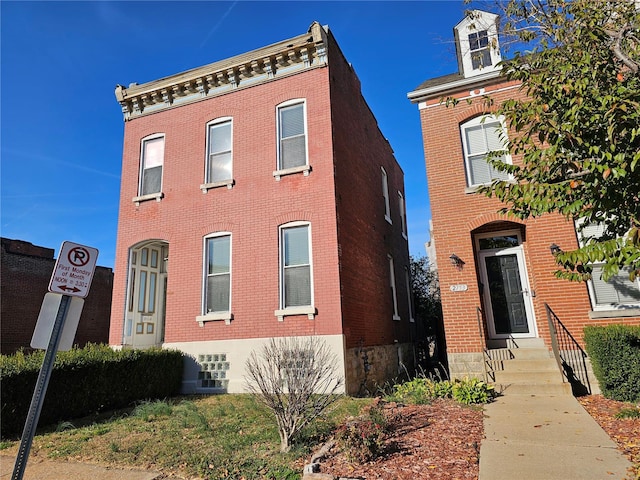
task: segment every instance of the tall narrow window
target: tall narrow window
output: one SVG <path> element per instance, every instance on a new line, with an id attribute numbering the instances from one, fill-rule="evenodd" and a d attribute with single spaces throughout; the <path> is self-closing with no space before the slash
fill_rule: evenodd
<path id="1" fill-rule="evenodd" d="M 401 192 L 398 192 L 398 196 L 399 210 L 401 225 L 401 230 L 402 234 L 405 239 L 407 238 L 406 213 L 406 207 L 404 198 Z"/>
<path id="2" fill-rule="evenodd" d="M 164 136 L 154 136 L 156 137 L 146 139 L 142 141 L 142 148 L 141 169 L 139 189 L 139 195 L 141 196 L 154 194 L 162 192 L 162 173 L 164 157 Z"/>
<path id="3" fill-rule="evenodd" d="M 205 180 L 206 184 L 226 183 L 232 180 L 232 120 L 224 120 L 209 124 L 207 137 L 208 139 L 206 179 Z"/>
<path id="4" fill-rule="evenodd" d="M 212 237 L 206 239 L 206 275 L 205 298 L 205 313 L 230 312 L 231 287 L 230 277 L 231 249 L 231 235 L 221 235 Z"/>
<path id="5" fill-rule="evenodd" d="M 306 136 L 305 103 L 301 101 L 297 103 L 280 106 L 277 110 L 278 116 L 278 170 L 284 170 L 307 165 Z"/>
<path id="6" fill-rule="evenodd" d="M 477 117 L 461 125 L 461 129 L 468 186 L 474 186 L 488 183 L 495 179 L 506 180 L 510 177 L 507 173 L 496 169 L 488 163 L 487 156 L 489 152 L 505 151 L 502 155 L 495 158 L 510 164 L 510 158 L 505 148 L 506 134 L 502 120 L 498 118 L 489 116 L 490 117 Z"/>
<path id="7" fill-rule="evenodd" d="M 312 306 L 312 282 L 310 236 L 310 224 L 294 225 L 281 228 L 281 307 L 285 309 L 291 307 Z"/>
<path id="8" fill-rule="evenodd" d="M 475 70 L 484 68 L 492 65 L 490 49 L 488 39 L 488 32 L 484 30 L 478 32 L 472 33 L 468 35 L 472 64 L 472 68 Z"/>
<path id="9" fill-rule="evenodd" d="M 390 213 L 390 205 L 389 194 L 388 181 L 388 177 L 387 173 L 383 167 L 381 167 L 382 185 L 382 191 L 384 203 L 385 213 L 385 219 L 390 223 L 392 223 Z"/>
<path id="10" fill-rule="evenodd" d="M 410 322 L 414 322 L 415 320 L 413 316 L 413 298 L 412 294 L 410 277 L 409 270 L 406 266 L 405 269 L 405 277 L 408 303 L 409 319 Z"/>
<path id="11" fill-rule="evenodd" d="M 393 258 L 390 254 L 388 257 L 389 261 L 390 288 L 392 300 L 393 310 L 393 320 L 400 320 L 400 317 L 398 313 L 397 294 L 396 289 L 395 272 Z"/>

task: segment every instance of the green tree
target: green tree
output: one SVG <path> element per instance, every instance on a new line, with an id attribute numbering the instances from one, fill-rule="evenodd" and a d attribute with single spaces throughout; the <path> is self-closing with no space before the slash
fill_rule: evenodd
<path id="1" fill-rule="evenodd" d="M 496 113 L 505 117 L 512 133 L 508 146 L 511 153 L 522 157 L 522 165 L 508 165 L 499 161 L 497 155 L 489 159 L 495 166 L 510 173 L 514 181 L 496 181 L 480 189 L 483 194 L 496 197 L 506 204 L 502 211 L 520 218 L 535 217 L 555 211 L 572 220 L 582 219 L 580 225 L 601 224 L 601 229 L 590 238 L 586 237 L 580 249 L 558 253 L 556 260 L 561 268 L 555 275 L 573 280 L 585 280 L 591 277 L 591 262 L 604 262 L 603 275 L 606 280 L 623 268 L 629 270 L 631 280 L 640 275 L 640 13 L 632 0 L 603 1 L 583 0 L 511 0 L 502 6 L 503 34 L 517 41 L 517 51 L 502 64 L 501 74 L 505 79 L 519 81 L 527 99 L 509 100 L 498 106 Z"/>
<path id="2" fill-rule="evenodd" d="M 418 319 L 425 322 L 433 321 L 442 317 L 440 291 L 436 272 L 430 268 L 429 262 L 427 257 L 423 256 L 418 257 L 410 256 L 410 264 L 411 288 L 413 293 L 415 314 Z"/>

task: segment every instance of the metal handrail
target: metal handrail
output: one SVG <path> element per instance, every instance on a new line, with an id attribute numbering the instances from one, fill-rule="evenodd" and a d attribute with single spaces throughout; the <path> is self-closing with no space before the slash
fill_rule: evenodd
<path id="1" fill-rule="evenodd" d="M 479 332 L 479 336 L 481 341 L 483 356 L 484 378 L 484 382 L 489 382 L 489 377 L 491 376 L 493 381 L 495 381 L 495 374 L 492 368 L 490 373 L 487 367 L 491 360 L 488 350 L 484 333 L 482 326 L 482 320 L 483 316 L 482 311 L 480 307 L 476 307 L 476 313 L 478 324 Z"/>
<path id="2" fill-rule="evenodd" d="M 591 393 L 591 388 L 588 376 L 586 359 L 587 355 L 573 336 L 562 323 L 559 318 L 545 302 L 545 305 L 553 352 L 559 367 L 563 374 L 564 380 L 568 381 L 572 387 L 573 394 L 577 396 Z"/>

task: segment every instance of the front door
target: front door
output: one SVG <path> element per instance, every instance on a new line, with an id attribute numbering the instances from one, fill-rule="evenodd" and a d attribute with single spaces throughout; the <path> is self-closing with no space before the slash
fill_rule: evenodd
<path id="1" fill-rule="evenodd" d="M 513 337 L 535 337 L 536 333 L 529 285 L 525 267 L 524 254 L 517 232 L 492 234 L 478 239 L 481 286 L 490 337 L 494 339 Z"/>
<path id="2" fill-rule="evenodd" d="M 128 284 L 127 310 L 125 315 L 124 336 L 124 343 L 135 348 L 145 348 L 160 345 L 164 338 L 164 315 L 166 283 L 166 269 L 167 247 L 160 243 L 152 243 L 130 250 L 130 267 Z"/>

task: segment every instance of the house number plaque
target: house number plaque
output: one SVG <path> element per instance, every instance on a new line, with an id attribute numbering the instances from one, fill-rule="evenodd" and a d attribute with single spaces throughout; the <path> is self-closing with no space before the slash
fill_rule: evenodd
<path id="1" fill-rule="evenodd" d="M 465 284 L 456 284 L 450 286 L 450 290 L 453 292 L 463 292 L 468 290 L 468 286 Z"/>

